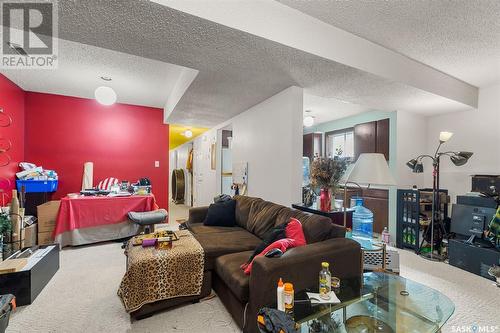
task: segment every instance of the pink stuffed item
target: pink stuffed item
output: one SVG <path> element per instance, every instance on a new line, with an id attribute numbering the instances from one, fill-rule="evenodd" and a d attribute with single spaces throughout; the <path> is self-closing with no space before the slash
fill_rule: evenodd
<path id="1" fill-rule="evenodd" d="M 296 244 L 295 240 L 287 238 L 283 238 L 285 239 L 278 240 L 274 242 L 267 247 L 252 260 L 252 262 L 247 265 L 244 269 L 244 273 L 247 275 L 250 275 L 255 258 L 263 256 L 268 252 L 273 249 L 278 249 L 285 253 L 287 249 L 292 248 L 296 246 Z"/>
<path id="2" fill-rule="evenodd" d="M 260 253 L 256 257 L 264 256 L 268 252 L 273 249 L 278 249 L 285 253 L 287 249 L 306 245 L 306 241 L 305 238 L 300 221 L 296 219 L 292 218 L 287 225 L 285 231 L 287 238 L 281 239 L 274 242 L 267 247 Z M 243 264 L 241 267 L 246 275 L 250 275 L 252 270 L 253 261 L 248 264 Z"/>
<path id="3" fill-rule="evenodd" d="M 291 218 L 289 223 L 287 225 L 285 231 L 286 237 L 295 240 L 296 244 L 295 246 L 302 246 L 307 244 L 305 238 L 303 231 L 302 225 L 300 221 L 294 218 Z"/>

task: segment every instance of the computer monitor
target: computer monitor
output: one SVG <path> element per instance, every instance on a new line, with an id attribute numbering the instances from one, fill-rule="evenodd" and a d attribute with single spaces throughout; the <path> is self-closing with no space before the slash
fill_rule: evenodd
<path id="1" fill-rule="evenodd" d="M 474 206 L 459 204 L 453 204 L 451 218 L 451 228 L 450 230 L 458 235 L 465 236 L 474 236 L 481 238 L 491 219 L 496 213 L 496 209 L 492 208 Z"/>

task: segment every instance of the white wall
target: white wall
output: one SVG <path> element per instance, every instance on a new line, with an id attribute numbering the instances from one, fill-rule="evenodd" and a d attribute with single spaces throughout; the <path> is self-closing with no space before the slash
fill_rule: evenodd
<path id="1" fill-rule="evenodd" d="M 449 131 L 454 133 L 453 137 L 443 146 L 443 150 L 462 151 L 470 151 L 474 154 L 466 165 L 459 167 L 454 166 L 448 158 L 442 158 L 440 173 L 440 187 L 449 190 L 454 202 L 456 195 L 463 194 L 471 190 L 471 174 L 500 174 L 500 84 L 479 89 L 479 105 L 477 110 L 448 114 L 427 118 L 428 127 L 427 136 L 427 153 L 433 153 L 437 146 L 440 131 Z M 425 180 L 426 186 L 432 186 L 432 176 L 430 172 L 430 165 L 426 165 Z"/>
<path id="2" fill-rule="evenodd" d="M 248 195 L 258 197 L 288 206 L 301 200 L 302 167 L 302 138 L 303 88 L 290 87 L 256 105 L 233 118 L 211 129 L 193 140 L 194 146 L 194 206 L 208 205 L 213 201 L 213 197 L 220 193 L 220 151 L 217 152 L 217 170 L 211 170 L 210 159 L 210 150 L 211 144 L 217 142 L 220 149 L 220 144 L 217 140 L 219 130 L 231 124 L 233 132 L 232 151 L 233 163 L 248 162 Z M 183 150 L 187 143 L 175 149 Z"/>
<path id="3" fill-rule="evenodd" d="M 403 189 L 407 189 L 415 185 L 421 189 L 424 185 L 424 174 L 417 174 L 412 172 L 406 165 L 409 160 L 427 152 L 427 120 L 425 116 L 419 114 L 415 114 L 407 111 L 397 111 L 397 146 L 396 179 L 398 184 L 398 188 Z"/>
<path id="4" fill-rule="evenodd" d="M 233 163 L 248 162 L 248 195 L 261 198 L 288 206 L 292 203 L 301 202 L 302 168 L 302 136 L 303 90 L 296 87 L 291 87 L 258 104 L 247 111 L 237 116 L 231 121 L 233 128 Z"/>

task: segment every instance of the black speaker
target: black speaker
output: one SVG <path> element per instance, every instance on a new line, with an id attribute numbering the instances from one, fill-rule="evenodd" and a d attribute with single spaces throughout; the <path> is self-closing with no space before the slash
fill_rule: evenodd
<path id="1" fill-rule="evenodd" d="M 488 248 L 480 247 L 466 243 L 465 240 L 450 239 L 448 252 L 449 256 L 449 264 L 460 268 L 475 274 L 482 276 L 491 280 L 496 280 L 488 274 L 488 270 L 493 264 L 500 265 L 500 251 L 494 248 Z"/>
<path id="2" fill-rule="evenodd" d="M 469 196 L 461 195 L 462 196 L 457 196 L 456 201 L 457 199 L 457 204 L 475 206 L 487 208 L 491 208 L 496 209 L 497 207 L 497 203 L 494 198 L 488 197 L 473 196 Z"/>

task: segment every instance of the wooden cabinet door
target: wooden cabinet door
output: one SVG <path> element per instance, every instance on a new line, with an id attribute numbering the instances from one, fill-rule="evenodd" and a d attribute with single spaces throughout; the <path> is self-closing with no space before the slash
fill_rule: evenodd
<path id="1" fill-rule="evenodd" d="M 384 154 L 386 160 L 389 160 L 389 119 L 385 119 L 377 121 L 376 130 L 376 152 Z"/>
<path id="2" fill-rule="evenodd" d="M 376 130 L 377 122 L 373 121 L 374 122 L 370 122 L 356 125 L 354 128 L 354 144 L 355 160 L 357 160 L 360 154 L 365 153 L 372 153 L 376 151 Z"/>
<path id="3" fill-rule="evenodd" d="M 314 133 L 311 133 L 303 135 L 303 157 L 309 157 L 309 158 L 311 162 L 314 154 L 314 146 L 313 137 Z"/>
<path id="4" fill-rule="evenodd" d="M 314 133 L 313 138 L 313 157 L 316 156 L 320 156 L 320 158 L 323 154 L 322 153 L 322 134 L 320 133 Z"/>
<path id="5" fill-rule="evenodd" d="M 372 211 L 374 219 L 373 228 L 373 232 L 381 234 L 384 228 L 384 227 L 388 227 L 388 203 L 388 190 L 380 189 L 363 189 L 363 198 L 364 206 Z"/>

